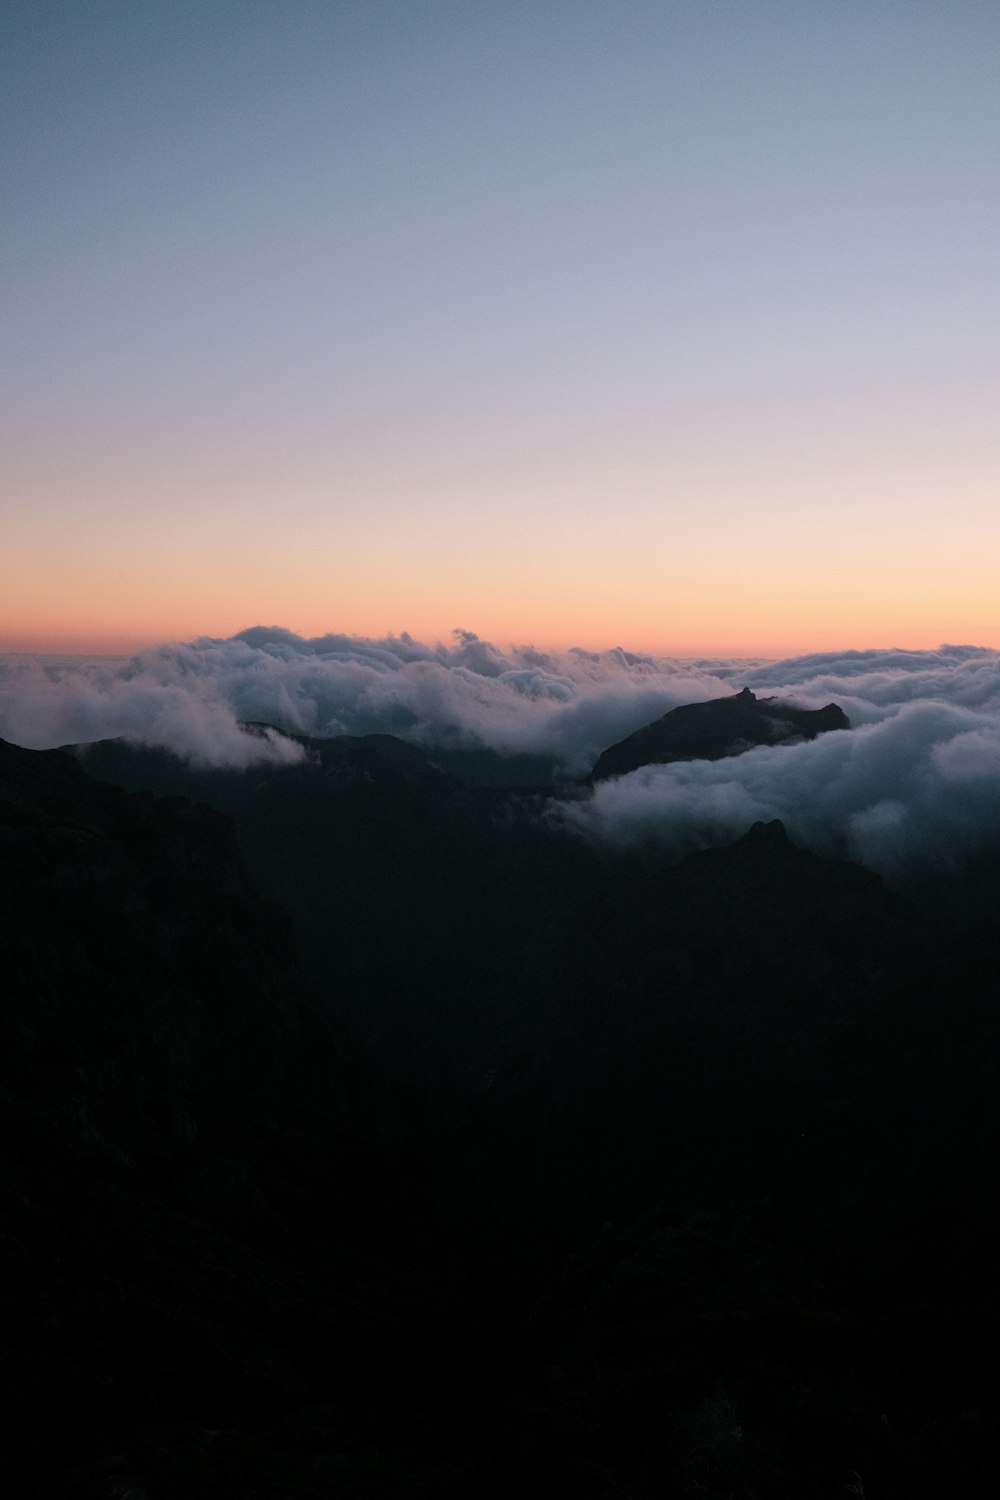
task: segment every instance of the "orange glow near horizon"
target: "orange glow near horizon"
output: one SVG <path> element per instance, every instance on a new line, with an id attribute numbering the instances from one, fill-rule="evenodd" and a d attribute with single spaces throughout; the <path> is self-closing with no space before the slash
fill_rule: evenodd
<path id="1" fill-rule="evenodd" d="M 0 564 L 0 653 L 126 654 L 164 642 L 230 636 L 253 625 L 279 625 L 307 638 L 331 632 L 375 638 L 404 632 L 431 644 L 461 627 L 501 646 L 612 648 L 672 657 L 783 657 L 821 651 L 895 646 L 922 649 L 959 642 L 1000 648 L 1000 624 L 993 565 L 1000 538 L 1000 511 L 986 505 L 992 491 L 984 473 L 967 477 L 978 526 L 945 527 L 931 484 L 879 491 L 870 475 L 863 485 L 813 487 L 811 508 L 797 504 L 791 488 L 718 484 L 669 504 L 658 487 L 635 484 L 624 501 L 611 486 L 536 486 L 514 491 L 452 489 L 433 497 L 415 481 L 411 498 L 399 486 L 367 503 L 336 493 L 321 504 L 301 498 L 278 507 L 271 487 L 206 490 L 179 499 L 166 483 L 149 480 L 132 507 L 120 489 L 61 515 L 59 528 L 36 528 L 44 497 L 25 486 L 23 507 L 7 528 Z"/>
<path id="2" fill-rule="evenodd" d="M 559 652 L 577 647 L 594 652 L 618 647 L 639 654 L 680 658 L 784 658 L 832 650 L 933 649 L 945 642 L 1000 648 L 1000 627 L 971 611 L 934 624 L 920 627 L 912 619 L 895 622 L 874 611 L 852 617 L 847 612 L 824 625 L 803 623 L 797 630 L 790 621 L 757 619 L 659 622 L 648 612 L 615 616 L 610 609 L 576 612 L 576 628 L 544 611 L 526 612 L 520 623 L 510 614 L 485 607 L 475 616 L 467 607 L 448 616 L 420 617 L 374 608 L 346 617 L 288 603 L 284 609 L 209 610 L 186 621 L 164 609 L 130 624 L 117 613 L 113 626 L 50 618 L 0 630 L 0 653 L 127 656 L 162 644 L 193 640 L 199 637 L 227 638 L 256 625 L 279 626 L 307 639 L 330 633 L 377 639 L 405 634 L 429 644 L 450 641 L 453 630 L 467 629 L 501 647 L 526 646 Z"/>

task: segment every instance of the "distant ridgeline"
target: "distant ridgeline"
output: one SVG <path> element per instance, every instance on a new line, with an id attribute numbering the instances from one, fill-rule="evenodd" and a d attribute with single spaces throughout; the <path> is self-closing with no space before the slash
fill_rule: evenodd
<path id="1" fill-rule="evenodd" d="M 810 740 L 827 731 L 850 729 L 848 717 L 834 702 L 818 710 L 807 710 L 775 698 L 759 699 L 747 687 L 734 696 L 678 707 L 602 752 L 591 774 L 592 781 L 623 775 L 649 764 L 660 764 L 697 759 L 716 760 L 738 755 L 749 749 Z"/>

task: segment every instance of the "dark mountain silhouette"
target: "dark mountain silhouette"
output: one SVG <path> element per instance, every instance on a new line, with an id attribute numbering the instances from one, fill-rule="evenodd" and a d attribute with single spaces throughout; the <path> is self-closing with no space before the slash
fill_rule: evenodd
<path id="1" fill-rule="evenodd" d="M 411 768 L 418 766 L 444 772 L 456 778 L 468 787 L 502 789 L 548 789 L 559 780 L 558 763 L 554 757 L 541 754 L 522 753 L 502 755 L 488 747 L 469 748 L 435 745 L 426 750 L 390 734 L 376 733 L 360 736 L 339 736 L 317 739 L 277 730 L 275 726 L 258 722 L 243 722 L 242 729 L 255 734 L 279 734 L 308 748 L 312 757 L 338 757 L 367 748 L 388 764 Z"/>
<path id="2" fill-rule="evenodd" d="M 318 740 L 294 736 L 308 757 L 298 765 L 253 768 L 245 772 L 197 770 L 170 753 L 108 740 L 79 749 L 82 764 L 95 775 L 137 789 L 209 803 L 233 817 L 251 871 L 261 893 L 293 913 L 302 960 L 318 992 L 335 997 L 335 1006 L 382 1059 L 434 1084 L 494 1064 L 495 1042 L 517 1047 L 516 1035 L 532 1027 L 531 1016 L 507 1014 L 507 974 L 530 934 L 602 877 L 602 859 L 567 834 L 556 834 L 541 820 L 537 798 L 478 784 L 480 767 L 476 761 L 472 786 L 437 768 L 421 749 L 386 734 Z"/>
<path id="3" fill-rule="evenodd" d="M 819 710 L 806 710 L 777 698 L 759 699 L 747 688 L 731 697 L 680 706 L 602 752 L 591 774 L 592 781 L 626 774 L 644 765 L 696 759 L 716 760 L 738 755 L 748 749 L 812 739 L 822 732 L 851 727 L 841 707 L 832 703 Z"/>
<path id="4" fill-rule="evenodd" d="M 328 1402 L 331 1421 L 364 1429 L 364 1409 L 412 1400 L 398 1394 L 463 1320 L 450 1311 L 463 1282 L 435 1225 L 435 1203 L 413 1160 L 360 1133 L 355 1116 L 367 1111 L 365 1072 L 343 1039 L 312 1003 L 298 971 L 286 916 L 253 895 L 228 819 L 209 809 L 94 783 L 67 754 L 29 752 L 0 742 L 0 853 L 5 879 L 0 925 L 4 985 L 0 1058 L 0 1106 L 3 1118 L 2 1224 L 4 1475 L 6 1492 L 20 1496 L 255 1494 L 293 1436 L 263 1438 L 311 1399 Z"/>
<path id="5" fill-rule="evenodd" d="M 115 1496 L 517 1496 L 906 1497 L 992 1493 L 1000 1464 L 998 1229 L 1000 965 L 994 925 L 912 908 L 865 869 L 798 850 L 776 822 L 670 866 L 603 856 L 546 827 L 536 795 L 466 784 L 390 737 L 308 743 L 302 766 L 198 773 L 165 754 L 112 743 L 88 749 L 83 761 L 170 799 L 94 783 L 70 757 L 0 748 L 0 851 L 9 888 L 0 923 L 7 983 L 0 1088 L 9 1150 L 2 1183 L 8 1489 L 20 1495 Z M 285 917 L 254 893 L 242 861 L 270 900 L 286 902 L 303 943 L 300 970 Z"/>

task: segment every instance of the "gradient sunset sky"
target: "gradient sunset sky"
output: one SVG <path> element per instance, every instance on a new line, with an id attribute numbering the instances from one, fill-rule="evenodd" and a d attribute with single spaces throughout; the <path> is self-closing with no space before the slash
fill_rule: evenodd
<path id="1" fill-rule="evenodd" d="M 994 0 L 489 0 L 4 0 L 0 651 L 110 651 L 273 623 L 298 631 L 445 637 L 458 625 L 495 640 L 696 654 L 769 654 L 962 640 L 1000 647 L 1000 9 Z"/>

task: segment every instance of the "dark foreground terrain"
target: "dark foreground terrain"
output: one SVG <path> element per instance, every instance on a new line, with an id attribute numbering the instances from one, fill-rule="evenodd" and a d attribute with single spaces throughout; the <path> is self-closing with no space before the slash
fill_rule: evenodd
<path id="1" fill-rule="evenodd" d="M 4 983 L 0 1094 L 5 1130 L 2 1212 L 4 1481 L 10 1495 L 169 1500 L 181 1496 L 714 1498 L 986 1496 L 1000 1476 L 998 1221 L 1000 970 L 994 924 L 907 905 L 867 871 L 794 848 L 780 824 L 755 825 L 735 844 L 665 867 L 602 856 L 547 824 L 541 792 L 512 789 L 482 761 L 440 769 L 412 747 L 387 738 L 314 742 L 305 765 L 237 773 L 193 771 L 165 754 L 108 743 L 75 758 L 0 745 L 0 922 Z"/>

